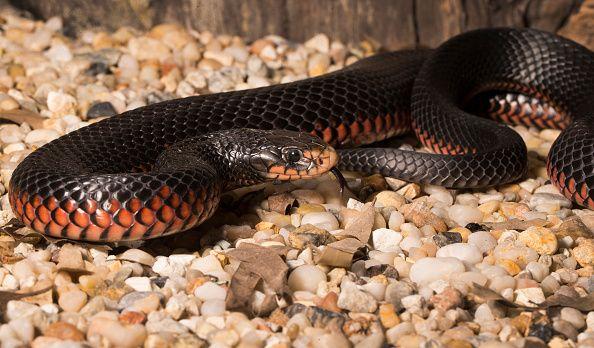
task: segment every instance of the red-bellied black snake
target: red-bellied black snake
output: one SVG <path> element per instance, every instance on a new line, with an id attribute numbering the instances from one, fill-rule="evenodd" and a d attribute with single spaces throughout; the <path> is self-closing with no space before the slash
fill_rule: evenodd
<path id="1" fill-rule="evenodd" d="M 527 170 L 527 149 L 520 136 L 506 125 L 467 113 L 470 109 L 512 123 L 564 129 L 551 148 L 547 167 L 551 180 L 565 196 L 582 206 L 594 209 L 594 60 L 592 52 L 576 43 L 549 33 L 527 29 L 482 29 L 462 34 L 447 41 L 435 50 L 419 50 L 377 54 L 335 72 L 311 79 L 268 87 L 171 100 L 132 110 L 65 135 L 33 152 L 14 171 L 9 188 L 10 202 L 17 217 L 39 232 L 58 237 L 102 241 L 150 238 L 183 230 L 196 225 L 213 213 L 222 190 L 268 179 L 288 179 L 319 174 L 329 170 L 336 160 L 334 151 L 324 144 L 350 149 L 340 150 L 340 168 L 457 188 L 478 188 L 513 182 L 523 177 Z M 358 147 L 404 133 L 412 129 L 421 142 L 436 153 L 425 153 L 400 149 L 378 149 Z M 244 129 L 301 131 L 318 136 L 323 142 L 302 134 L 248 131 Z M 246 138 L 262 140 L 257 145 Z M 248 146 L 256 146 L 257 154 Z"/>

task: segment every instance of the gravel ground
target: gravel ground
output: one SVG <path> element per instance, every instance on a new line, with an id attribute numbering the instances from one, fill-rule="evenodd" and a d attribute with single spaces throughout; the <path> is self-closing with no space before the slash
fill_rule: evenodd
<path id="1" fill-rule="evenodd" d="M 97 30 L 83 31 L 76 40 L 62 36 L 59 17 L 40 23 L 5 12 L 0 15 L 0 114 L 19 123 L 0 125 L 1 164 L 0 277 L 1 347 L 190 347 L 211 345 L 217 347 L 381 347 L 387 344 L 405 347 L 594 347 L 594 241 L 594 212 L 575 208 L 548 183 L 544 159 L 559 131 L 516 128 L 530 149 L 530 174 L 524 182 L 484 191 L 455 191 L 407 183 L 389 178 L 348 175 L 352 193 L 342 197 L 333 178 L 261 188 L 242 196 L 238 192 L 225 198 L 221 211 L 196 231 L 127 246 L 83 244 L 46 239 L 15 223 L 5 192 L 13 168 L 31 151 L 63 134 L 120 112 L 166 99 L 264 86 L 322 74 L 349 64 L 377 50 L 370 42 L 352 48 L 319 35 L 300 45 L 272 35 L 248 44 L 240 38 L 188 31 L 173 25 L 160 25 L 145 33 L 126 28 L 110 33 Z"/>

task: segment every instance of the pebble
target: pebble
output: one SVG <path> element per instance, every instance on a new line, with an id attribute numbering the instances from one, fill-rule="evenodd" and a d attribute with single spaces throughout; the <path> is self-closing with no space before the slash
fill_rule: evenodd
<path id="1" fill-rule="evenodd" d="M 518 239 L 524 243 L 524 244 L 537 252 L 542 255 L 552 255 L 557 251 L 558 245 L 557 239 L 555 235 L 549 229 L 542 227 L 538 227 L 532 226 L 527 229 L 519 234 Z"/>
<path id="2" fill-rule="evenodd" d="M 113 105 L 109 102 L 98 102 L 93 104 L 92 104 L 88 111 L 86 115 L 88 119 L 92 119 L 100 117 L 107 117 L 112 116 L 117 114 L 117 112 Z"/>
<path id="3" fill-rule="evenodd" d="M 464 263 L 469 268 L 482 261 L 483 259 L 482 252 L 475 246 L 471 244 L 461 243 L 457 243 L 453 244 L 447 245 L 438 250 L 435 257 L 449 258 L 453 257 L 458 259 Z"/>
<path id="4" fill-rule="evenodd" d="M 103 337 L 114 346 L 123 347 L 137 347 L 142 345 L 147 335 L 145 327 L 139 324 L 129 325 L 121 325 L 118 321 L 105 318 L 97 318 L 92 320 L 89 326 L 87 336 L 99 335 Z"/>
<path id="5" fill-rule="evenodd" d="M 57 131 L 50 129 L 37 129 L 33 130 L 27 134 L 24 140 L 26 144 L 44 144 L 56 139 L 59 137 L 59 133 Z"/>
<path id="6" fill-rule="evenodd" d="M 403 238 L 401 234 L 393 230 L 385 228 L 380 228 L 372 231 L 372 237 L 373 245 L 375 249 L 383 252 L 391 252 L 400 250 L 399 244 Z"/>
<path id="7" fill-rule="evenodd" d="M 59 306 L 66 312 L 78 312 L 87 302 L 87 294 L 82 291 L 78 290 L 68 291 L 60 294 L 58 301 Z"/>
<path id="8" fill-rule="evenodd" d="M 307 291 L 315 294 L 318 288 L 319 284 L 326 281 L 326 275 L 320 268 L 313 265 L 303 265 L 294 269 L 290 274 L 288 278 L 288 284 L 290 289 L 294 291 Z"/>
<path id="9" fill-rule="evenodd" d="M 434 281 L 442 279 L 445 280 L 449 279 L 452 274 L 461 273 L 465 271 L 465 266 L 458 258 L 450 257 L 428 257 L 416 261 L 412 266 L 410 270 L 410 280 L 418 284 L 428 284 Z"/>
<path id="10" fill-rule="evenodd" d="M 144 251 L 139 249 L 127 249 L 126 251 L 119 255 L 119 259 L 123 260 L 127 260 L 132 262 L 136 262 L 147 266 L 152 267 L 155 262 L 155 258 L 151 255 Z"/>
<path id="11" fill-rule="evenodd" d="M 470 223 L 477 223 L 482 221 L 483 215 L 479 209 L 474 207 L 455 204 L 448 208 L 448 214 L 449 218 L 455 222 L 460 226 L 465 226 Z"/>
<path id="12" fill-rule="evenodd" d="M 147 277 L 130 277 L 125 280 L 125 284 L 129 286 L 135 290 L 136 291 L 151 291 L 152 289 L 151 284 L 151 280 Z"/>
<path id="13" fill-rule="evenodd" d="M 301 220 L 302 225 L 310 224 L 327 231 L 331 231 L 339 229 L 339 224 L 337 219 L 332 213 L 328 212 L 313 212 L 304 215 Z"/>
<path id="14" fill-rule="evenodd" d="M 338 298 L 337 304 L 340 308 L 359 313 L 374 313 L 378 306 L 376 299 L 372 295 L 357 289 L 355 283 L 347 281 L 342 283 L 341 292 Z"/>
<path id="15" fill-rule="evenodd" d="M 48 325 L 44 332 L 44 336 L 56 338 L 61 340 L 74 341 L 85 341 L 85 336 L 76 326 L 66 322 L 59 321 Z"/>
<path id="16" fill-rule="evenodd" d="M 194 295 L 198 298 L 203 301 L 214 300 L 225 300 L 227 293 L 226 289 L 212 282 L 206 282 L 206 283 L 198 287 L 194 291 Z"/>
<path id="17" fill-rule="evenodd" d="M 590 266 L 594 266 L 594 239 L 585 239 L 580 242 L 573 250 L 573 255 L 577 262 L 583 267 Z"/>
<path id="18" fill-rule="evenodd" d="M 578 310 L 574 308 L 569 307 L 561 308 L 560 314 L 560 318 L 571 324 L 575 329 L 580 330 L 586 326 L 586 321 L 583 314 Z"/>
<path id="19" fill-rule="evenodd" d="M 487 253 L 493 250 L 497 245 L 497 241 L 495 237 L 491 233 L 484 231 L 478 231 L 473 233 L 468 236 L 468 244 L 473 245 L 479 249 L 483 254 Z"/>

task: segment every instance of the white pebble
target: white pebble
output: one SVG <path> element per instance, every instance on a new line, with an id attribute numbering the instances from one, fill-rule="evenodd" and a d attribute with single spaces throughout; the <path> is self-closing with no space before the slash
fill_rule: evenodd
<path id="1" fill-rule="evenodd" d="M 298 267 L 292 271 L 288 278 L 288 284 L 292 291 L 308 291 L 312 293 L 316 292 L 319 284 L 326 281 L 326 274 L 319 268 L 313 265 L 304 265 Z"/>
<path id="2" fill-rule="evenodd" d="M 339 224 L 337 219 L 332 213 L 328 212 L 311 212 L 313 213 L 308 213 L 303 216 L 301 221 L 301 225 L 311 224 L 319 228 L 329 231 L 335 230 L 339 228 Z"/>
<path id="3" fill-rule="evenodd" d="M 203 303 L 200 309 L 201 314 L 204 316 L 216 316 L 223 315 L 225 312 L 225 301 L 223 300 L 216 299 L 212 300 L 208 300 L 204 302 Z"/>
<path id="4" fill-rule="evenodd" d="M 465 271 L 465 266 L 459 259 L 451 257 L 445 257 L 447 258 L 439 257 L 436 258 L 432 257 L 428 257 L 416 261 L 411 267 L 409 276 L 412 281 L 418 284 L 428 284 L 436 280 L 442 279 L 446 280 L 456 273 L 461 273 Z"/>
<path id="5" fill-rule="evenodd" d="M 375 249 L 385 252 L 391 252 L 399 250 L 399 244 L 403 238 L 401 233 L 395 231 L 391 229 L 384 228 L 380 228 L 373 231 L 372 234 L 373 245 Z"/>
<path id="6" fill-rule="evenodd" d="M 225 300 L 227 293 L 226 289 L 212 282 L 208 282 L 198 287 L 194 291 L 194 295 L 198 298 L 203 301 L 212 300 Z"/>
<path id="7" fill-rule="evenodd" d="M 401 249 L 408 252 L 411 248 L 419 248 L 423 245 L 422 244 L 421 240 L 417 237 L 411 236 L 407 236 L 401 241 L 399 245 Z"/>
<path id="8" fill-rule="evenodd" d="M 448 211 L 449 218 L 456 222 L 459 225 L 463 227 L 470 223 L 476 223 L 481 222 L 483 217 L 482 212 L 478 208 L 469 206 L 465 206 L 456 204 L 451 206 Z"/>
<path id="9" fill-rule="evenodd" d="M 392 211 L 390 214 L 388 223 L 388 227 L 393 230 L 396 231 L 400 231 L 400 228 L 402 224 L 403 224 L 405 220 L 403 214 L 397 211 Z"/>
<path id="10" fill-rule="evenodd" d="M 525 269 L 530 273 L 532 277 L 535 281 L 540 282 L 549 274 L 549 268 L 545 265 L 539 262 L 533 261 L 532 261 L 527 264 Z"/>
<path id="11" fill-rule="evenodd" d="M 492 250 L 497 246 L 497 242 L 496 238 L 491 235 L 491 233 L 484 231 L 479 231 L 472 233 L 468 236 L 468 244 L 476 246 L 482 253 L 487 253 Z"/>
<path id="12" fill-rule="evenodd" d="M 125 280 L 125 283 L 136 291 L 150 291 L 152 290 L 151 283 L 150 279 L 147 277 L 130 277 Z"/>
<path id="13" fill-rule="evenodd" d="M 436 257 L 454 257 L 460 260 L 468 267 L 474 266 L 476 264 L 482 261 L 483 258 L 482 253 L 476 246 L 470 244 L 462 243 L 453 243 L 445 246 L 437 250 Z"/>

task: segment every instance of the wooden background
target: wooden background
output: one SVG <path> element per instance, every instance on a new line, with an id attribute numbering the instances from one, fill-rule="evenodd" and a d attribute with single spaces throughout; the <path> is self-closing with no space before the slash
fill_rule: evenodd
<path id="1" fill-rule="evenodd" d="M 250 40 L 269 34 L 278 34 L 296 41 L 304 41 L 320 31 L 345 42 L 358 42 L 364 39 L 372 39 L 387 48 L 394 49 L 418 45 L 434 46 L 451 36 L 470 29 L 493 26 L 533 27 L 563 33 L 579 32 L 583 43 L 591 40 L 590 33 L 594 32 L 594 0 L 495 0 L 8 0 L 13 6 L 30 11 L 37 18 L 46 18 L 57 15 L 64 18 L 68 34 L 74 34 L 84 27 L 99 26 L 112 30 L 125 25 L 146 29 L 163 22 L 177 22 L 196 29 L 239 35 Z M 587 12 L 586 20 L 581 19 L 579 25 L 574 24 L 577 13 L 582 10 Z"/>

